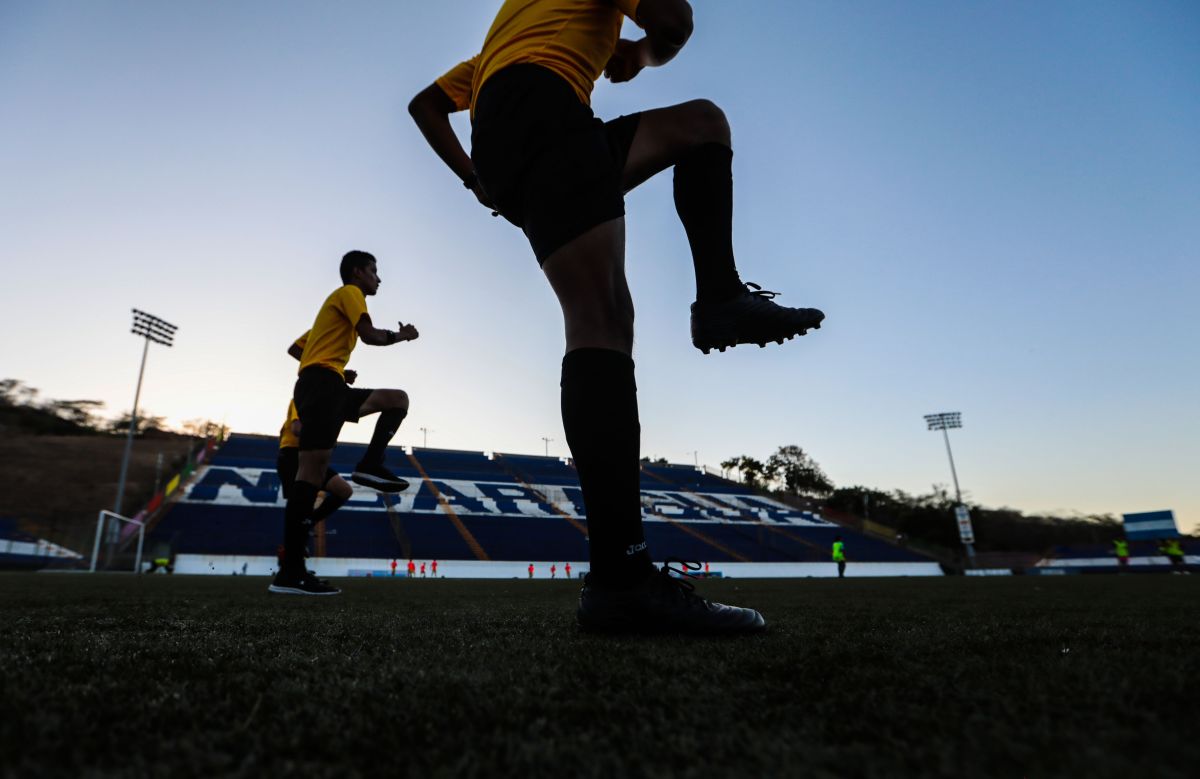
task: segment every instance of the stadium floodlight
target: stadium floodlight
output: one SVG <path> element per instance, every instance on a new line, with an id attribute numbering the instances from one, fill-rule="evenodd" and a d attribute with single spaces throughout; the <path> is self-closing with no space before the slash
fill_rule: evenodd
<path id="1" fill-rule="evenodd" d="M 151 341 L 169 347 L 173 346 L 173 340 L 177 327 L 160 318 L 135 308 L 133 312 L 133 323 L 131 332 L 145 339 L 134 402 L 130 417 L 126 442 L 120 472 L 117 495 L 113 511 L 116 515 L 121 515 L 128 468 L 137 416 L 141 388 L 149 345 Z"/>
<path id="2" fill-rule="evenodd" d="M 423 436 L 423 443 L 422 448 L 427 448 L 427 437 L 429 432 L 437 432 L 433 430 L 426 427 L 417 428 L 422 432 Z"/>
<path id="3" fill-rule="evenodd" d="M 556 439 L 544 436 L 540 439 L 544 442 L 545 454 L 548 458 L 548 444 Z"/>
<path id="4" fill-rule="evenodd" d="M 956 494 L 956 516 L 958 521 L 960 533 L 969 558 L 974 559 L 973 543 L 974 537 L 966 507 L 962 503 L 961 493 L 948 436 L 948 430 L 962 427 L 961 412 L 944 412 L 924 416 L 929 431 L 940 430 L 943 434 L 951 468 Z"/>

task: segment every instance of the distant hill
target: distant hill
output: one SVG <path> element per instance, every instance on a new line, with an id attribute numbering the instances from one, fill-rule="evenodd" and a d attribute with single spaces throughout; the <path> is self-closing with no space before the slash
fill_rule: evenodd
<path id="1" fill-rule="evenodd" d="M 40 435 L 6 429 L 0 437 L 0 468 L 6 483 L 0 491 L 0 516 L 15 517 L 25 531 L 85 554 L 90 552 L 97 514 L 102 509 L 113 509 L 126 437 L 92 432 L 72 435 Z M 155 431 L 134 441 L 126 487 L 126 514 L 136 512 L 153 496 L 159 453 L 163 455 L 162 478 L 164 482 L 177 473 L 196 438 Z"/>

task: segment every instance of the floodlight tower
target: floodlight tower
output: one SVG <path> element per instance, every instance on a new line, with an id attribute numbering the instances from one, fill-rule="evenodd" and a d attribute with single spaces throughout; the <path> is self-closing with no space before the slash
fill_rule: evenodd
<path id="1" fill-rule="evenodd" d="M 548 437 L 543 437 L 540 439 L 544 441 L 545 456 L 549 457 L 548 456 L 548 444 L 556 439 Z"/>
<path id="2" fill-rule="evenodd" d="M 961 412 L 947 412 L 925 415 L 924 419 L 927 423 L 928 430 L 941 430 L 943 434 L 951 468 L 956 494 L 956 507 L 955 512 L 961 539 L 966 549 L 968 557 L 973 560 L 974 552 L 973 545 L 974 539 L 968 511 L 962 502 L 960 489 L 948 436 L 948 429 L 962 428 Z"/>
<path id="3" fill-rule="evenodd" d="M 143 337 L 145 341 L 133 407 L 131 414 L 121 467 L 114 513 L 121 515 L 128 465 L 131 453 L 133 436 L 137 421 L 137 416 L 140 393 L 149 344 L 151 341 L 169 347 L 173 346 L 173 338 L 177 327 L 157 317 L 137 309 L 132 309 L 133 317 L 132 333 Z"/>

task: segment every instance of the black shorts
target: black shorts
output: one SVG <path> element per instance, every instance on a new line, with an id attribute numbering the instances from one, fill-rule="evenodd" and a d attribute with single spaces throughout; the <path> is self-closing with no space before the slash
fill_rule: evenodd
<path id="1" fill-rule="evenodd" d="M 337 372 L 321 367 L 311 366 L 301 371 L 295 385 L 293 397 L 301 424 L 299 450 L 315 450 L 332 449 L 336 444 L 342 426 L 346 421 L 358 422 L 360 408 L 370 395 L 372 390 L 349 387 Z"/>
<path id="2" fill-rule="evenodd" d="M 299 459 L 299 449 L 295 447 L 280 448 L 277 458 L 277 471 L 281 484 L 281 490 L 284 498 L 289 499 L 292 486 L 295 482 L 298 471 Z M 323 481 L 320 485 L 320 489 L 325 489 L 331 480 L 339 476 L 337 472 L 331 468 L 327 468 Z"/>
<path id="3" fill-rule="evenodd" d="M 622 173 L 641 115 L 636 113 L 602 123 L 562 77 L 536 64 L 515 64 L 490 77 L 477 97 L 472 125 L 472 158 L 480 183 L 502 216 L 523 229 L 541 265 L 551 253 L 596 225 L 624 216 Z"/>

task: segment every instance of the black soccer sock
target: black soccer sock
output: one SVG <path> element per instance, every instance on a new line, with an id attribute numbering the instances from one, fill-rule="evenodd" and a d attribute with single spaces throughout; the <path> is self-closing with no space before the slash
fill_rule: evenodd
<path id="1" fill-rule="evenodd" d="M 736 268 L 732 244 L 733 191 L 732 176 L 732 150 L 723 144 L 709 143 L 698 147 L 674 166 L 674 203 L 688 237 L 692 252 L 697 284 L 697 300 L 718 302 L 731 297 L 744 289 Z"/>
<path id="2" fill-rule="evenodd" d="M 316 485 L 297 479 L 292 486 L 285 513 L 284 544 L 284 569 L 293 573 L 302 574 L 305 570 L 304 564 L 305 550 L 310 526 L 306 521 L 311 514 L 319 489 Z"/>
<path id="3" fill-rule="evenodd" d="M 386 449 L 408 413 L 406 409 L 390 409 L 380 413 L 370 442 L 361 462 L 367 465 L 379 465 L 383 463 Z"/>
<path id="4" fill-rule="evenodd" d="M 567 353 L 562 362 L 561 401 L 564 429 L 579 477 L 587 516 L 591 572 L 598 582 L 615 586 L 629 583 L 645 574 L 651 565 L 644 538 L 641 515 L 639 450 L 640 433 L 633 359 L 620 351 L 596 348 L 580 348 Z"/>
<path id="5" fill-rule="evenodd" d="M 328 492 L 321 503 L 312 513 L 310 519 L 310 525 L 314 526 L 328 517 L 335 512 L 346 503 L 347 499 L 333 494 Z"/>

